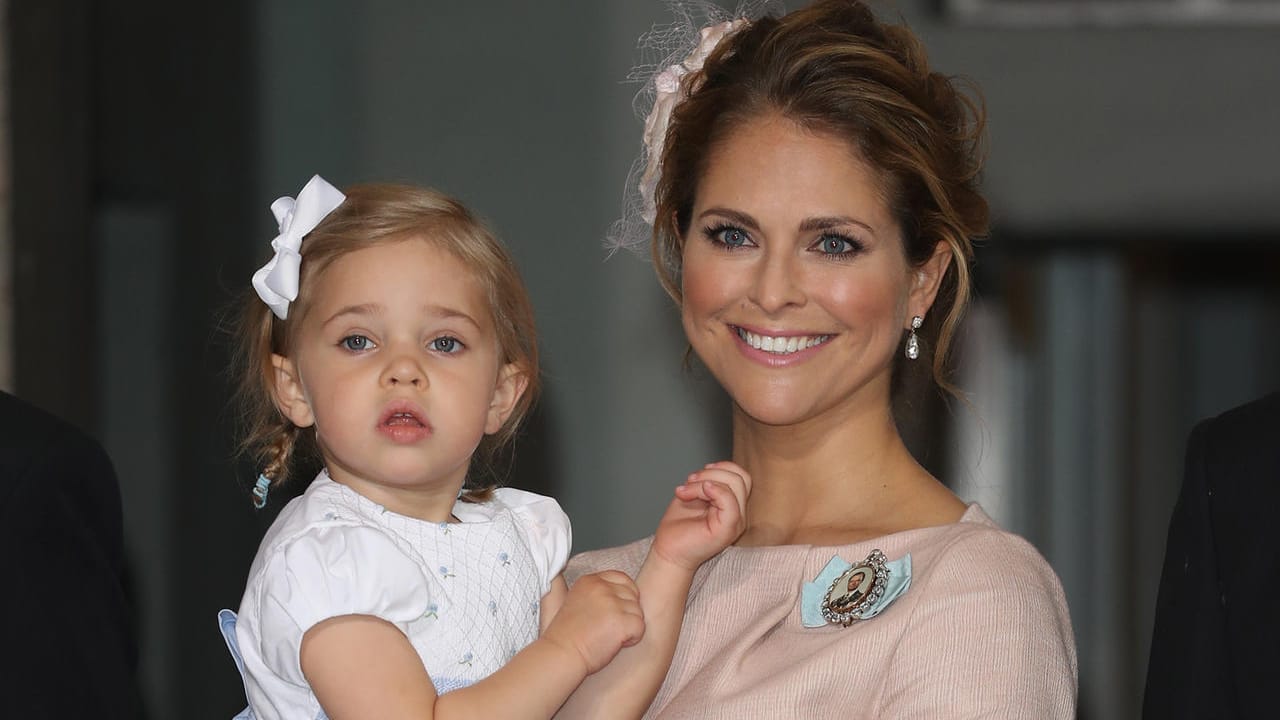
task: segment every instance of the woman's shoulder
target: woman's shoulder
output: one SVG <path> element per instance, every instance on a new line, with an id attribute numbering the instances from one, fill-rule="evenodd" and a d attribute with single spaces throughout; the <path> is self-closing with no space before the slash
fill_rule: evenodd
<path id="1" fill-rule="evenodd" d="M 583 575 L 609 570 L 619 570 L 631 577 L 635 577 L 647 554 L 653 538 L 650 536 L 624 545 L 584 552 L 571 557 L 565 570 L 566 579 L 570 585 Z"/>
<path id="2" fill-rule="evenodd" d="M 1061 583 L 1050 565 L 1030 541 L 1002 529 L 974 504 L 959 522 L 939 530 L 913 549 L 911 587 L 904 597 L 903 636 L 896 649 L 884 696 L 891 716 L 938 716 L 943 705 L 953 710 L 1001 707 L 1005 717 L 1064 717 L 1073 713 L 1077 671 L 1074 636 Z M 986 686 L 987 696 L 956 695 L 955 688 Z M 920 692 L 921 687 L 933 688 L 936 692 Z"/>
<path id="3" fill-rule="evenodd" d="M 916 577 L 922 583 L 934 583 L 952 590 L 958 587 L 975 586 L 1009 599 L 1037 599 L 1066 615 L 1065 597 L 1058 577 L 1048 562 L 1034 545 L 1021 536 L 1003 529 L 976 504 L 971 504 L 959 522 L 940 529 L 919 547 L 910 549 L 916 557 Z"/>

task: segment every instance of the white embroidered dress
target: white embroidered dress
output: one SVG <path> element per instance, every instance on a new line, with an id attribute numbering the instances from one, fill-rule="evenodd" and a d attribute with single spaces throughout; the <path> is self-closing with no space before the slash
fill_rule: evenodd
<path id="1" fill-rule="evenodd" d="M 304 494 L 287 505 L 264 537 L 250 572 L 235 631 L 244 664 L 246 690 L 251 708 L 258 720 L 319 717 L 321 710 L 302 673 L 298 656 L 303 633 L 324 619 L 351 614 L 372 615 L 388 621 L 407 634 L 440 693 L 469 685 L 497 670 L 538 635 L 540 601 L 565 565 L 571 541 L 569 521 L 554 499 L 510 488 L 499 488 L 491 501 L 479 504 L 457 502 L 453 512 L 459 523 L 433 523 L 392 513 L 321 473 Z"/>

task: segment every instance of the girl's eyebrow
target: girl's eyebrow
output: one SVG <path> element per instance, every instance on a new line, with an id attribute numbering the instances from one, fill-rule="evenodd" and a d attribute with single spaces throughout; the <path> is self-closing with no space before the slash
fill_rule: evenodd
<path id="1" fill-rule="evenodd" d="M 380 314 L 383 309 L 382 306 L 376 303 L 359 304 L 344 306 L 324 321 L 322 326 L 326 326 L 342 316 L 351 315 L 375 315 Z"/>
<path id="2" fill-rule="evenodd" d="M 322 326 L 326 326 L 338 319 L 348 315 L 376 315 L 381 314 L 384 308 L 380 303 L 367 303 L 344 306 L 324 321 Z M 480 323 L 470 315 L 463 311 L 444 305 L 430 304 L 423 307 L 425 313 L 441 318 L 450 319 L 457 318 L 469 323 L 477 329 L 481 329 Z"/>
<path id="3" fill-rule="evenodd" d="M 481 329 L 480 323 L 474 318 L 464 311 L 447 306 L 441 305 L 433 304 L 423 307 L 427 312 L 441 318 L 455 318 L 463 320 L 474 326 L 477 330 Z"/>

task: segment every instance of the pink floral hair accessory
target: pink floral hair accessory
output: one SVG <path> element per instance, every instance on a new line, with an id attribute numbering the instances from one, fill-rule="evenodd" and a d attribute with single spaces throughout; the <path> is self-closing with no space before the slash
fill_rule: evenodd
<path id="1" fill-rule="evenodd" d="M 691 54 L 679 63 L 668 66 L 654 77 L 655 103 L 645 121 L 643 139 L 646 162 L 639 184 L 642 201 L 641 216 L 646 223 L 653 225 L 656 211 L 655 192 L 661 169 L 661 164 L 667 128 L 674 108 L 697 88 L 687 85 L 682 81 L 686 75 L 701 70 L 706 60 L 724 38 L 747 24 L 747 19 L 739 18 L 703 28 L 699 31 L 700 41 Z"/>
<path id="2" fill-rule="evenodd" d="M 667 0 L 675 21 L 668 25 L 656 26 L 640 38 L 638 45 L 641 61 L 628 76 L 628 80 L 642 83 L 633 103 L 637 116 L 644 121 L 641 152 L 628 175 L 624 192 L 622 217 L 612 225 L 605 244 L 611 252 L 622 248 L 643 253 L 651 237 L 656 216 L 656 190 L 661 177 L 665 141 L 674 109 L 699 88 L 703 65 L 724 39 L 743 29 L 756 19 L 783 9 L 777 0 L 740 0 L 737 8 L 731 11 L 710 0 Z"/>

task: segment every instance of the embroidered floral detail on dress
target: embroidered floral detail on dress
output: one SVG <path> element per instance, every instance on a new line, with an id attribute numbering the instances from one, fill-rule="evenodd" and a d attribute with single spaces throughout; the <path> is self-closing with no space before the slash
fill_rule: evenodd
<path id="1" fill-rule="evenodd" d="M 455 575 L 451 572 L 447 566 L 439 566 L 439 572 L 442 577 L 447 578 L 455 577 Z"/>
<path id="2" fill-rule="evenodd" d="M 428 604 L 426 611 L 422 617 L 427 618 L 438 619 L 438 613 L 439 609 L 438 604 L 433 602 Z"/>
<path id="3" fill-rule="evenodd" d="M 459 661 L 458 664 L 463 665 L 470 667 L 473 661 L 473 654 L 470 652 L 466 652 Z"/>
<path id="4" fill-rule="evenodd" d="M 507 566 L 511 564 L 510 558 L 507 552 L 502 551 L 497 554 L 497 558 L 503 566 Z"/>

